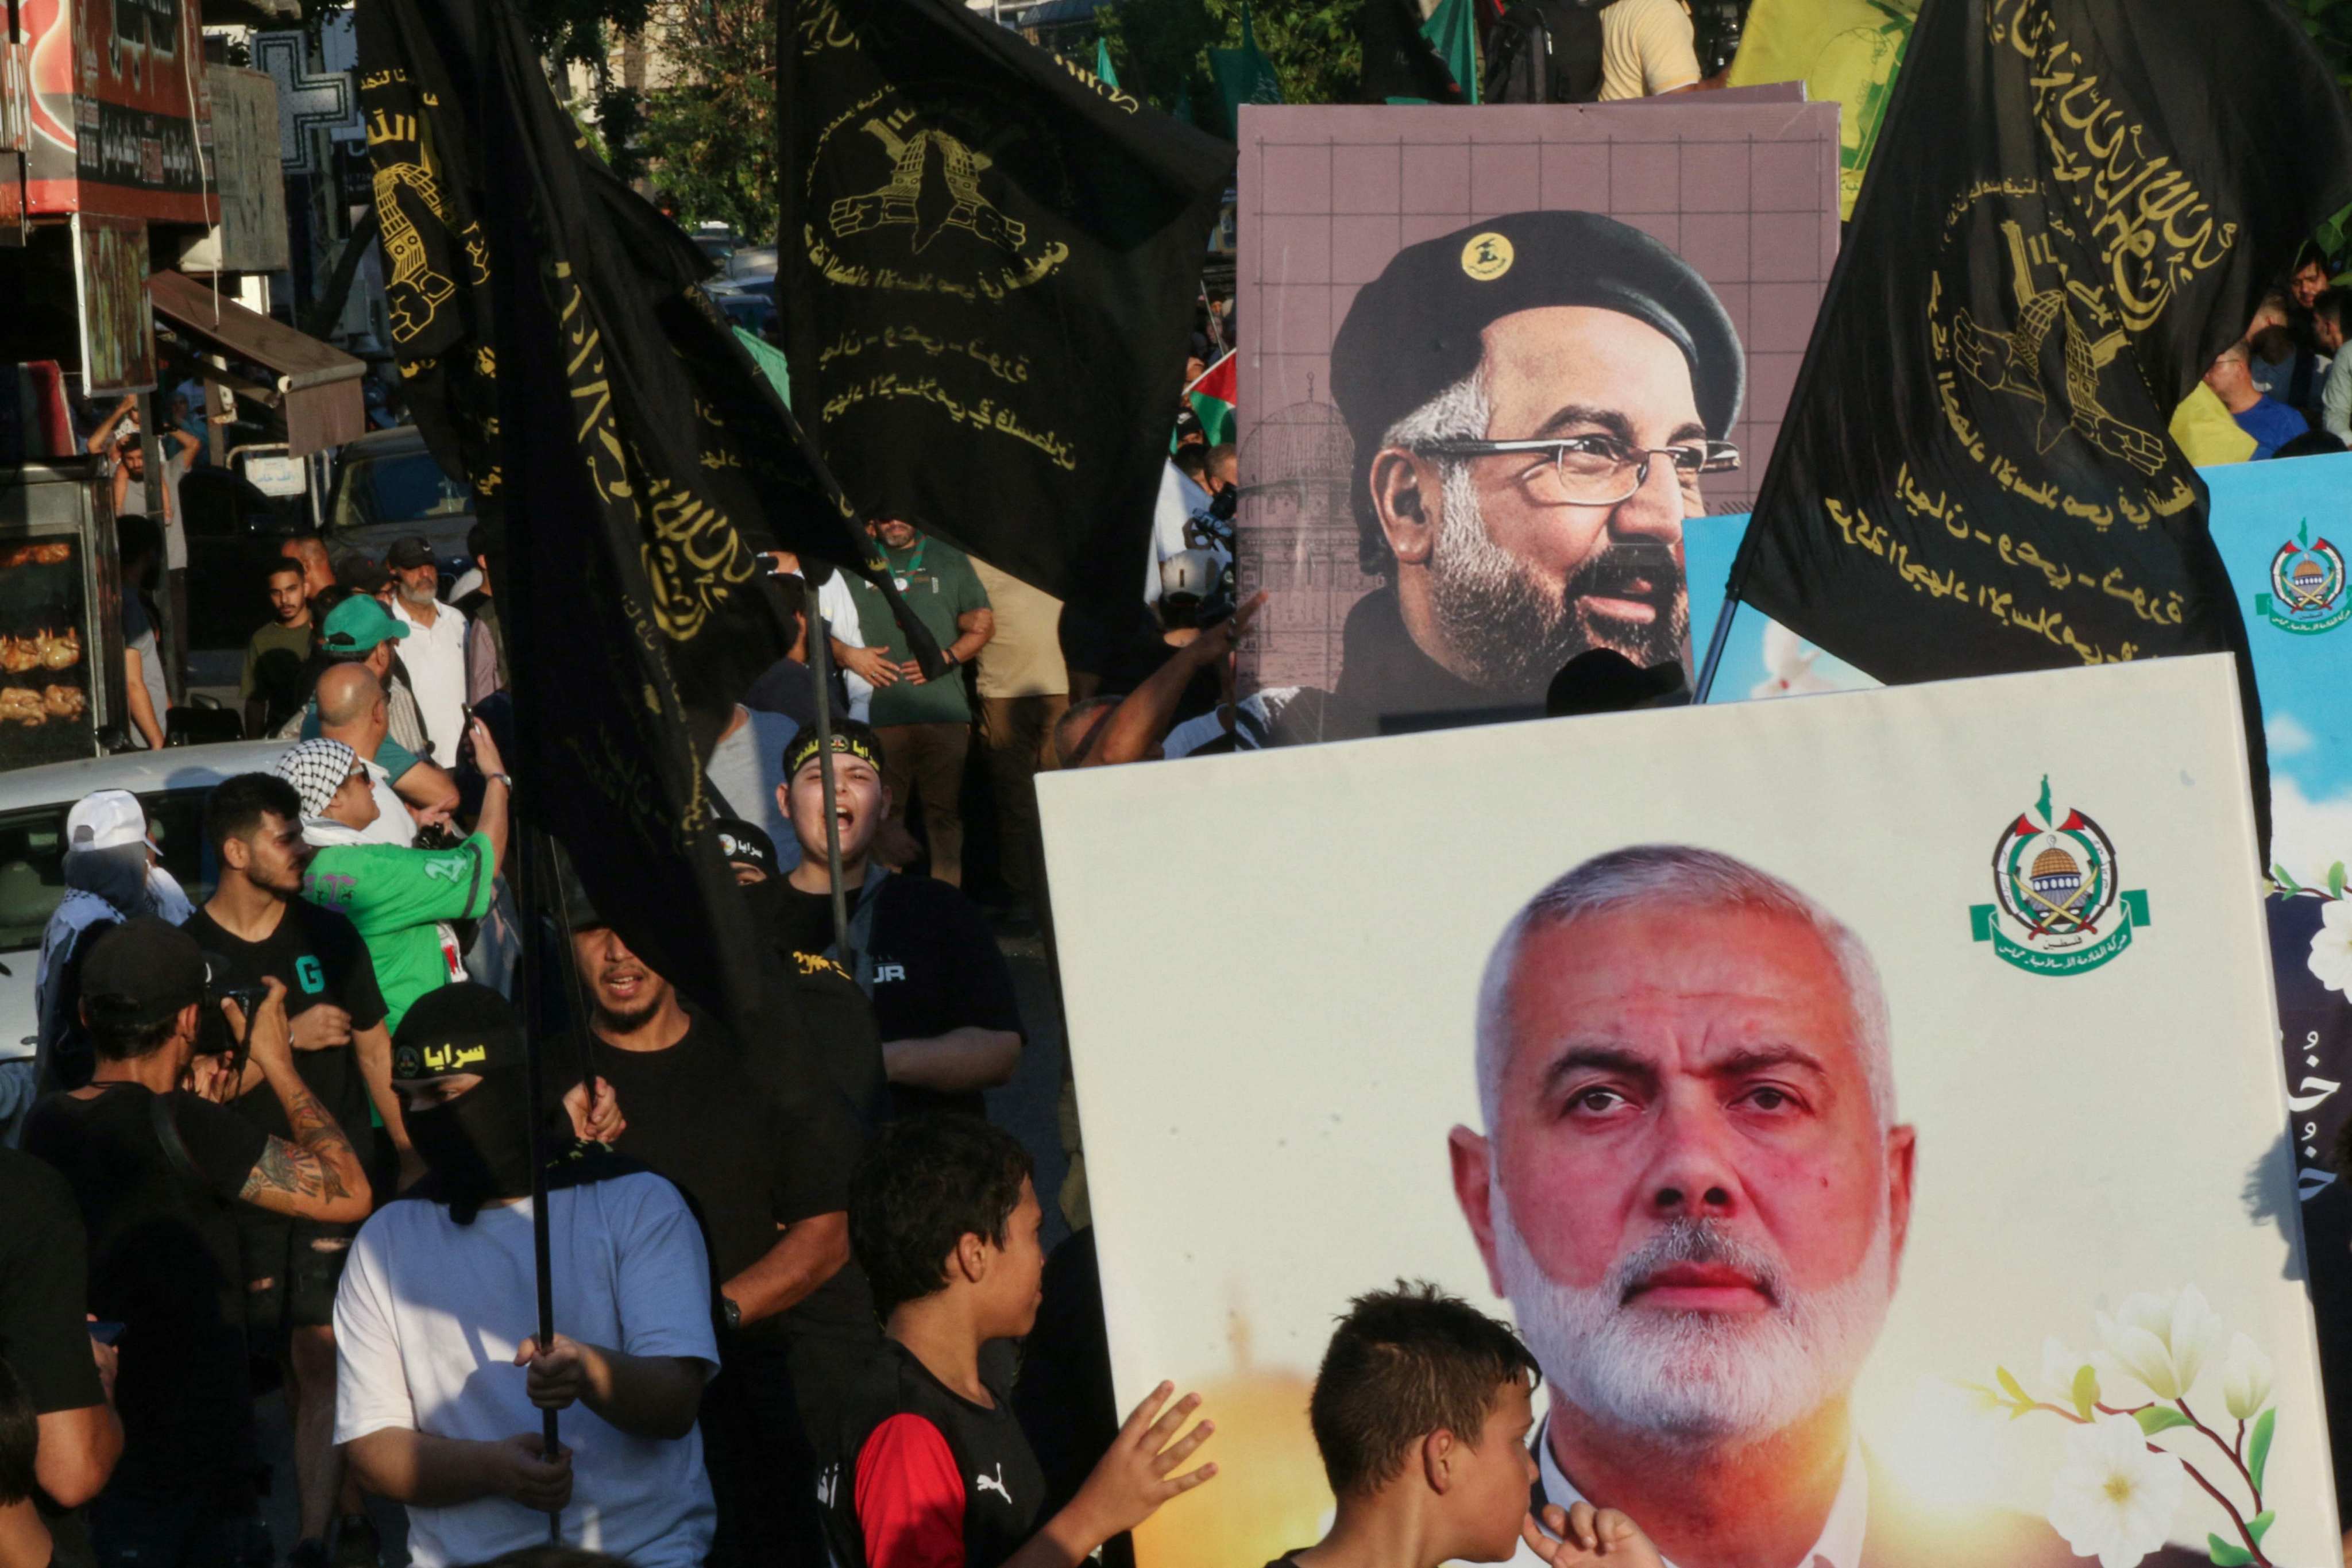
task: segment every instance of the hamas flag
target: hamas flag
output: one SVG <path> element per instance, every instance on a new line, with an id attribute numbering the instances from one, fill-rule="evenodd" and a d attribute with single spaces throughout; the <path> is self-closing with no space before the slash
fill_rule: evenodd
<path id="1" fill-rule="evenodd" d="M 1262 51 L 1255 37 L 1254 18 L 1245 0 L 1241 6 L 1242 37 L 1238 48 L 1212 48 L 1208 52 L 1212 74 L 1217 86 L 1230 134 L 1238 137 L 1240 107 L 1245 104 L 1276 105 L 1284 101 L 1278 76 L 1271 59 Z"/>
<path id="2" fill-rule="evenodd" d="M 700 763 L 749 684 L 790 641 L 759 553 L 780 546 L 835 563 L 863 561 L 866 543 L 802 433 L 695 286 L 709 268 L 692 245 L 588 153 L 510 9 L 494 0 L 368 0 L 359 12 L 360 69 L 395 350 L 429 445 L 504 525 L 493 571 L 513 683 L 519 806 L 570 847 L 590 897 L 649 964 L 702 1002 L 741 1016 L 755 967 L 746 921 L 723 916 L 740 898 L 711 825 L 757 803 L 718 804 Z"/>
<path id="3" fill-rule="evenodd" d="M 1363 60 L 1358 101 L 1368 103 L 1478 103 L 1477 31 L 1473 0 L 1444 0 L 1424 22 L 1416 0 L 1361 0 L 1354 22 Z"/>
<path id="4" fill-rule="evenodd" d="M 809 422 L 825 459 L 864 514 L 907 518 L 1057 597 L 1132 592 L 1147 542 L 1208 237 L 1235 153 L 962 6 L 932 0 L 791 0 L 779 62 L 782 211 L 777 299 L 793 369 L 793 405 Z"/>
<path id="5" fill-rule="evenodd" d="M 1731 577 L 1732 595 L 1883 681 L 1911 681 L 2222 649 L 2238 653 L 2260 782 L 2260 727 L 2242 620 L 2206 523 L 2206 488 L 2166 434 L 2169 416 L 2219 351 L 2240 337 L 2262 294 L 2315 221 L 2352 196 L 2352 127 L 2342 94 L 2293 19 L 2268 0 L 2230 6 L 2230 47 L 2214 47 L 2211 0 L 1927 0 L 1911 37 L 1873 163 L 1901 176 L 1865 183 Z"/>

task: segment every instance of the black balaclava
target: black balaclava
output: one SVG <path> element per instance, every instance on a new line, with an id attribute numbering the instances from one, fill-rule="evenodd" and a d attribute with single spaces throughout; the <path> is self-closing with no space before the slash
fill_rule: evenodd
<path id="1" fill-rule="evenodd" d="M 525 1071 L 519 1067 L 483 1073 L 480 1084 L 427 1110 L 408 1111 L 404 1119 L 414 1147 L 431 1173 L 434 1197 L 447 1204 L 457 1224 L 469 1224 L 485 1203 L 530 1196 L 532 1186 L 531 1118 Z"/>
<path id="2" fill-rule="evenodd" d="M 532 1108 L 529 1100 L 523 1031 L 507 1002 L 490 988 L 468 982 L 441 987 L 422 996 L 405 1015 L 394 1037 L 392 1078 L 408 1082 L 476 1073 L 480 1083 L 429 1109 L 409 1110 L 404 1118 L 413 1144 L 430 1172 L 429 1197 L 448 1205 L 457 1224 L 469 1224 L 485 1203 L 529 1196 L 532 1187 Z"/>

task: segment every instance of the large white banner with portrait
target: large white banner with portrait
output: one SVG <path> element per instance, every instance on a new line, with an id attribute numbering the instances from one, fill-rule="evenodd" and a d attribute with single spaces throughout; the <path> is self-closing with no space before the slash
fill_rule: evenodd
<path id="1" fill-rule="evenodd" d="M 1706 709 L 1502 726 L 1043 777 L 1040 788 L 1115 1373 L 1125 1402 L 1164 1376 L 1205 1392 L 1222 1475 L 1138 1537 L 1144 1568 L 1253 1565 L 1312 1541 L 1329 1509 L 1306 1418 L 1306 1396 L 1332 1322 L 1356 1293 L 1423 1277 L 1515 1317 L 1546 1369 L 1543 1487 L 1629 1508 L 1679 1568 L 1776 1561 L 1853 1568 L 1932 1563 L 2323 1563 L 2340 1554 L 2305 1276 L 2235 687 L 2226 659 L 2199 658 Z"/>

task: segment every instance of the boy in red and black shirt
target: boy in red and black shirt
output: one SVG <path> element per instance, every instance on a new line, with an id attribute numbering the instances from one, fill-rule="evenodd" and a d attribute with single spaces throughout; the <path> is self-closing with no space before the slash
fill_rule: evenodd
<path id="1" fill-rule="evenodd" d="M 849 1568 L 1072 1568 L 1110 1538 L 1136 1527 L 1167 1500 L 1213 1477 L 1215 1465 L 1172 1474 L 1213 1430 L 1206 1420 L 1171 1443 L 1200 1400 L 1191 1394 L 1170 1407 L 1167 1383 L 1139 1405 L 1071 1503 L 1042 1522 L 1045 1482 L 1003 1391 L 982 1379 L 980 1352 L 988 1340 L 1025 1336 L 1039 1307 L 1044 1257 L 1038 1236 L 1042 1216 L 1027 1154 L 1012 1136 L 971 1116 L 929 1115 L 891 1123 L 868 1145 L 851 1181 L 848 1214 L 852 1251 L 870 1279 L 886 1341 L 854 1392 L 819 1484 L 836 1563 Z"/>

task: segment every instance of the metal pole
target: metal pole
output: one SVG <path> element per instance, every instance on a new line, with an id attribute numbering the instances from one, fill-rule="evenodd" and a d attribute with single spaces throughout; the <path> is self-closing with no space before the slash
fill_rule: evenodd
<path id="1" fill-rule="evenodd" d="M 821 784 L 826 837 L 827 864 L 836 944 L 844 969 L 856 973 L 855 956 L 849 947 L 846 895 L 835 803 L 836 797 L 833 754 L 829 640 L 818 606 L 817 586 L 803 574 L 802 612 L 810 668 L 814 677 Z"/>
<path id="2" fill-rule="evenodd" d="M 540 921 L 540 868 L 543 837 L 535 826 L 523 825 L 519 835 L 516 891 L 522 938 L 518 977 L 523 992 L 529 1136 L 531 1152 L 531 1194 L 538 1343 L 544 1351 L 554 1338 L 551 1254 L 551 1227 L 547 1202 L 544 1119 L 540 1113 L 543 1085 L 541 978 L 537 950 L 542 936 Z M 542 1458 L 552 1463 L 560 1451 L 557 1411 L 542 1411 Z M 550 1514 L 550 1544 L 562 1544 L 560 1510 Z"/>
<path id="3" fill-rule="evenodd" d="M 1693 697 L 1693 706 L 1706 704 L 1721 658 L 1727 646 L 1729 628 L 1738 607 L 1731 588 L 1728 584 L 1701 669 Z"/>

